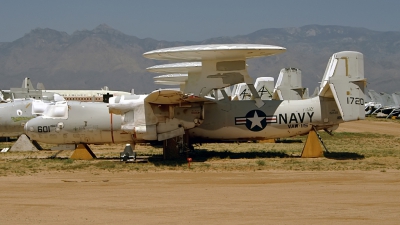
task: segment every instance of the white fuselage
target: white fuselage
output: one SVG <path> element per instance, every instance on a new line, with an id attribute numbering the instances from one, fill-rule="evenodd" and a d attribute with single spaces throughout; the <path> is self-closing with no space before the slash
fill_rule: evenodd
<path id="1" fill-rule="evenodd" d="M 55 144 L 62 144 L 81 143 L 94 144 L 117 143 L 128 143 L 132 141 L 131 134 L 121 131 L 121 126 L 122 120 L 120 115 L 109 114 L 107 104 L 94 102 L 68 102 L 68 118 L 64 119 L 60 118 L 47 118 L 44 116 L 37 117 L 27 122 L 25 126 L 25 133 L 33 140 L 46 143 Z"/>
<path id="2" fill-rule="evenodd" d="M 121 91 L 100 90 L 46 90 L 42 92 L 44 93 L 47 92 L 56 93 L 62 96 L 65 100 L 70 101 L 74 101 L 95 102 L 102 102 L 103 100 L 103 95 L 121 96 L 122 95 L 129 95 L 132 93 Z"/>

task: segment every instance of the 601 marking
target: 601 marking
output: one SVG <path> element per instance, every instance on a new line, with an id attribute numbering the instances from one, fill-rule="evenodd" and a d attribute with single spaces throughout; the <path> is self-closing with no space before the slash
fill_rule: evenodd
<path id="1" fill-rule="evenodd" d="M 50 126 L 38 126 L 38 132 L 50 132 Z"/>

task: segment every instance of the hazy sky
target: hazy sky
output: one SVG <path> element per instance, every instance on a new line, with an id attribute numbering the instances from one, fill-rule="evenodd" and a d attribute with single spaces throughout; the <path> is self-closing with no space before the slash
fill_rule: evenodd
<path id="1" fill-rule="evenodd" d="M 198 41 L 213 37 L 242 35 L 266 28 L 298 27 L 309 24 L 332 25 L 339 25 L 366 28 L 379 31 L 400 31 L 400 0 L 278 0 L 274 1 L 262 0 L 111 0 L 107 1 L 103 0 L 0 0 L 0 42 L 14 41 L 35 28 L 49 28 L 59 31 L 64 31 L 70 34 L 78 30 L 92 30 L 97 26 L 104 23 L 126 34 L 143 38 L 150 37 L 158 40 L 179 41 Z"/>

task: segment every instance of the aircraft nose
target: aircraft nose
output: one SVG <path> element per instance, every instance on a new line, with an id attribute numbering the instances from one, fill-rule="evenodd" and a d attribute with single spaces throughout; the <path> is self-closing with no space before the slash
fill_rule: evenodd
<path id="1" fill-rule="evenodd" d="M 29 128 L 28 130 L 29 126 L 29 122 L 30 121 L 26 122 L 24 126 L 24 130 L 25 134 L 28 134 Z"/>
<path id="2" fill-rule="evenodd" d="M 24 126 L 24 133 L 29 136 L 30 136 L 30 134 L 34 133 L 34 123 L 31 121 L 27 121 Z"/>

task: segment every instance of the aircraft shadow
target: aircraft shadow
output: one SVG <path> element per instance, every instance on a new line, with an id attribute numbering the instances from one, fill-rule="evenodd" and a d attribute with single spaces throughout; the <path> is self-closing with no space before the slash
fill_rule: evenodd
<path id="1" fill-rule="evenodd" d="M 203 162 L 213 158 L 228 159 L 243 159 L 266 158 L 300 158 L 297 156 L 289 155 L 283 152 L 267 151 L 240 152 L 240 153 L 228 151 L 215 151 L 204 149 L 197 149 L 182 155 L 182 159 L 163 160 L 162 156 L 155 155 L 148 158 L 148 161 L 157 165 L 178 165 L 187 164 L 187 158 L 192 158 L 193 162 Z"/>
<path id="2" fill-rule="evenodd" d="M 303 143 L 303 142 L 302 140 L 294 139 L 277 139 L 276 138 L 275 143 Z"/>
<path id="3" fill-rule="evenodd" d="M 203 162 L 213 158 L 228 159 L 244 159 L 267 158 L 300 158 L 300 155 L 290 155 L 286 153 L 282 152 L 270 151 L 263 151 L 241 152 L 240 153 L 229 151 L 215 151 L 204 149 L 196 149 L 194 152 L 190 152 L 186 155 L 182 155 L 182 159 L 164 160 L 161 155 L 157 155 L 149 157 L 148 161 L 157 165 L 179 165 L 186 164 L 187 162 L 186 158 L 192 158 L 193 162 Z M 324 157 L 329 159 L 340 160 L 357 160 L 364 159 L 365 156 L 357 153 L 351 152 L 324 152 Z"/>
<path id="4" fill-rule="evenodd" d="M 219 158 L 223 159 L 227 158 L 234 159 L 239 159 L 243 158 L 247 159 L 262 158 L 289 158 L 298 157 L 296 156 L 292 156 L 287 154 L 283 152 L 269 151 L 258 151 L 244 152 L 240 152 L 224 151 L 216 151 L 204 149 L 196 149 L 194 152 L 194 156 L 197 158 L 207 159 L 214 158 Z"/>
<path id="5" fill-rule="evenodd" d="M 348 160 L 350 159 L 355 160 L 364 159 L 365 157 L 366 156 L 357 153 L 351 152 L 324 152 L 324 157 L 329 158 L 327 159 L 344 160 Z"/>
<path id="6" fill-rule="evenodd" d="M 286 153 L 277 151 L 262 151 L 240 152 L 233 152 L 228 150 L 224 151 L 216 151 L 205 149 L 196 149 L 187 153 L 181 154 L 181 158 L 177 159 L 164 160 L 163 155 L 139 156 L 133 162 L 138 163 L 145 163 L 147 162 L 152 163 L 157 166 L 158 165 L 181 166 L 179 165 L 187 164 L 187 158 L 192 158 L 193 162 L 203 162 L 213 158 L 226 159 L 244 159 L 267 158 L 300 158 L 300 155 L 290 155 Z M 337 160 L 357 160 L 364 159 L 366 156 L 353 152 L 326 152 L 326 150 L 323 154 L 325 158 Z M 49 159 L 69 159 L 69 157 L 61 157 L 57 155 L 63 151 L 59 151 L 54 154 L 46 158 Z M 95 160 L 122 160 L 118 157 L 100 157 Z M 131 160 L 127 162 L 131 162 Z"/>

